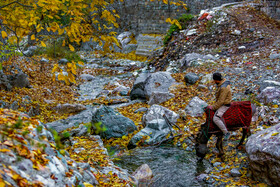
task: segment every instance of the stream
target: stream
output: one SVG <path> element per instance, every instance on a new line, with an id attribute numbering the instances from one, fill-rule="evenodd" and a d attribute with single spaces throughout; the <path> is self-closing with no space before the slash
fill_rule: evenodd
<path id="1" fill-rule="evenodd" d="M 152 171 L 153 175 L 152 181 L 151 181 L 149 186 L 156 187 L 173 187 L 202 186 L 207 186 L 206 182 L 199 182 L 196 177 L 205 172 L 211 168 L 210 162 L 197 163 L 195 152 L 191 152 L 172 146 L 162 146 L 160 147 L 149 147 L 137 148 L 129 151 L 114 159 L 114 163 L 120 167 L 127 170 L 131 174 L 139 167 L 143 164 L 148 164 Z M 77 100 L 95 99 L 103 91 L 103 87 L 105 84 L 114 82 L 119 79 L 133 79 L 132 72 L 127 71 L 123 72 L 124 68 L 131 65 L 135 66 L 135 64 L 139 66 L 139 69 L 144 67 L 142 62 L 135 62 L 128 60 L 112 60 L 112 63 L 119 63 L 124 66 L 118 66 L 116 69 L 124 74 L 111 76 L 96 76 L 94 80 L 86 82 L 79 86 L 79 92 L 80 96 Z M 106 68 L 111 70 L 115 68 L 107 66 L 108 62 L 104 64 L 101 59 L 100 61 L 94 60 L 94 64 L 86 64 L 86 68 L 102 69 Z M 137 100 L 131 101 L 130 102 L 116 105 L 112 105 L 109 107 L 116 108 L 137 102 L 142 102 Z M 91 61 L 89 58 L 87 61 Z"/>
<path id="2" fill-rule="evenodd" d="M 208 162 L 198 163 L 194 152 L 188 152 L 182 149 L 176 148 L 177 147 L 163 146 L 165 147 L 160 147 L 152 148 L 154 147 L 142 148 L 137 148 L 122 156 L 118 158 L 118 160 L 113 162 L 117 165 L 129 171 L 129 173 L 132 173 L 139 167 L 143 164 L 148 164 L 151 169 L 153 174 L 153 178 L 151 182 L 150 186 L 155 187 L 176 187 L 199 186 L 206 186 L 205 182 L 204 184 L 200 183 L 196 180 L 196 176 L 202 173 L 204 173 L 207 168 L 210 168 L 210 164 Z"/>

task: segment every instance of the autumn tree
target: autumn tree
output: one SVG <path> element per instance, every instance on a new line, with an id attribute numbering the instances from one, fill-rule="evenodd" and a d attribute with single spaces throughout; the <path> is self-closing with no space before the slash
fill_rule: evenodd
<path id="1" fill-rule="evenodd" d="M 67 46 L 71 51 L 75 51 L 75 47 L 84 42 L 91 40 L 97 42 L 102 46 L 104 51 L 108 51 L 112 43 L 119 44 L 115 36 L 117 33 L 112 30 L 118 27 L 117 20 L 119 16 L 111 5 L 117 1 L 124 1 L 122 0 L 2 0 L 0 3 L 0 27 L 2 38 L 6 38 L 9 44 L 17 46 L 20 49 L 22 49 L 21 43 L 29 36 L 29 40 L 44 47 L 49 44 L 50 39 L 55 42 L 59 37 L 62 41 L 62 46 Z M 172 3 L 171 1 L 165 0 L 161 0 L 166 4 Z M 75 66 L 71 65 L 68 65 L 69 68 L 74 70 Z M 54 67 L 57 71 L 60 68 Z"/>

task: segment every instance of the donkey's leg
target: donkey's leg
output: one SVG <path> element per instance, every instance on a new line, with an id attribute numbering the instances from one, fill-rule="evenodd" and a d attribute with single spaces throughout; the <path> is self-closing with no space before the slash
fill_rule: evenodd
<path id="1" fill-rule="evenodd" d="M 216 143 L 216 148 L 217 148 L 219 152 L 218 156 L 222 158 L 224 154 L 223 145 L 223 140 L 222 142 L 223 136 L 224 135 L 220 133 L 218 134 L 217 135 L 218 139 Z"/>
<path id="2" fill-rule="evenodd" d="M 237 148 L 239 148 L 243 143 L 245 139 L 247 134 L 247 129 L 243 128 L 242 129 L 242 137 L 239 143 L 236 147 Z M 248 129 L 249 133 L 250 131 L 250 129 Z"/>

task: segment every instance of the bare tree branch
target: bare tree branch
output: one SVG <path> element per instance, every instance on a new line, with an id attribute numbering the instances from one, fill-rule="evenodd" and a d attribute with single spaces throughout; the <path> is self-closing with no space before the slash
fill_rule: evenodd
<path id="1" fill-rule="evenodd" d="M 14 1 L 12 2 L 2 6 L 0 6 L 0 9 L 4 8 L 13 4 L 18 4 L 25 7 L 32 8 L 33 8 L 33 6 L 25 5 L 17 1 Z"/>

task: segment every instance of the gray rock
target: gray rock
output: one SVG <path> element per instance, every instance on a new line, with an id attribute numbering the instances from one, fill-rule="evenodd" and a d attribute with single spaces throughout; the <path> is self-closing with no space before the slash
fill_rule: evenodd
<path id="1" fill-rule="evenodd" d="M 146 112 L 148 109 L 149 108 L 142 107 L 134 111 L 134 113 L 142 112 Z"/>
<path id="2" fill-rule="evenodd" d="M 113 95 L 116 95 L 122 92 L 122 93 L 127 95 L 130 89 L 131 88 L 121 85 L 119 85 L 115 88 L 114 89 L 112 92 Z"/>
<path id="3" fill-rule="evenodd" d="M 90 167 L 89 163 L 85 163 L 81 162 L 79 163 L 77 163 L 77 167 L 79 167 L 85 170 L 90 169 Z"/>
<path id="4" fill-rule="evenodd" d="M 15 110 L 17 110 L 19 107 L 19 105 L 17 101 L 15 101 L 10 105 L 10 109 Z"/>
<path id="5" fill-rule="evenodd" d="M 9 76 L 9 78 L 8 78 L 13 88 L 14 87 L 18 87 L 22 88 L 25 87 L 29 88 L 30 86 L 29 82 L 28 77 L 25 73 L 21 72 L 19 73 L 18 74 Z"/>
<path id="6" fill-rule="evenodd" d="M 208 176 L 207 174 L 200 174 L 200 175 L 196 177 L 196 180 L 200 182 L 202 182 L 207 181 L 205 180 L 209 177 Z"/>
<path id="7" fill-rule="evenodd" d="M 132 33 L 127 31 L 128 32 L 124 32 L 118 35 L 117 38 L 118 39 L 120 43 L 123 48 L 131 41 L 133 35 Z"/>
<path id="8" fill-rule="evenodd" d="M 280 98 L 280 87 L 279 89 L 274 87 L 267 87 L 263 90 L 262 90 L 260 94 L 256 97 L 258 101 L 262 102 L 263 103 L 267 104 L 271 102 L 276 99 L 277 100 L 279 100 Z"/>
<path id="9" fill-rule="evenodd" d="M 149 186 L 150 183 L 153 176 L 152 170 L 150 168 L 147 164 L 144 164 L 142 165 L 138 168 L 136 170 L 132 175 L 138 182 L 137 185 L 142 186 L 142 185 Z"/>
<path id="10" fill-rule="evenodd" d="M 90 81 L 94 80 L 95 77 L 89 74 L 84 74 L 80 75 L 80 78 L 86 81 Z"/>
<path id="11" fill-rule="evenodd" d="M 208 60 L 212 60 L 212 61 L 217 59 L 217 58 L 210 54 L 206 55 L 202 55 L 197 53 L 187 53 L 189 54 L 185 54 L 185 56 L 181 59 L 180 60 L 180 70 L 183 71 L 189 67 L 197 66 L 203 64 Z"/>
<path id="12" fill-rule="evenodd" d="M 280 123 L 274 126 L 258 132 L 250 136 L 246 144 L 246 150 L 248 157 L 250 170 L 254 179 L 265 183 L 272 186 L 280 186 L 280 148 L 279 150 L 280 144 Z"/>
<path id="13" fill-rule="evenodd" d="M 176 81 L 172 78 L 171 74 L 167 72 L 157 72 L 149 75 L 146 80 L 144 86 L 144 90 L 146 98 L 149 99 L 153 92 L 157 91 L 160 92 L 168 92 L 171 85 L 175 84 Z"/>
<path id="14" fill-rule="evenodd" d="M 63 64 L 64 65 L 68 63 L 69 61 L 67 59 L 63 58 L 64 59 L 60 59 L 58 62 L 59 64 Z"/>
<path id="15" fill-rule="evenodd" d="M 186 36 L 189 36 L 197 34 L 197 30 L 196 29 L 193 29 L 189 30 L 186 34 Z"/>
<path id="16" fill-rule="evenodd" d="M 76 115 L 71 116 L 68 118 L 64 120 L 60 120 L 53 122 L 45 124 L 45 126 L 49 129 L 53 129 L 57 131 L 58 132 L 60 132 L 66 129 L 71 128 L 77 126 L 82 123 L 87 123 L 91 122 L 92 116 L 93 114 L 96 110 L 96 108 L 92 108 L 92 109 L 85 110 L 80 113 Z"/>
<path id="17" fill-rule="evenodd" d="M 136 147 L 137 143 L 144 137 L 149 137 L 149 139 L 145 139 L 145 141 L 141 143 L 143 143 L 143 145 L 155 145 L 159 143 L 166 138 L 166 137 L 170 132 L 169 128 L 165 128 L 163 127 L 168 127 L 165 121 L 161 119 L 157 120 L 154 120 L 149 122 L 145 128 L 141 130 L 136 134 L 132 137 L 127 147 L 129 148 L 127 149 L 132 149 Z"/>
<path id="18" fill-rule="evenodd" d="M 199 78 L 199 76 L 198 76 L 194 73 L 187 73 L 184 78 L 186 84 L 191 84 L 191 85 L 196 83 L 196 82 Z"/>
<path id="19" fill-rule="evenodd" d="M 93 185 L 98 185 L 99 184 L 95 177 L 91 172 L 86 170 L 87 171 L 84 171 L 82 175 L 83 179 L 83 182 L 86 182 Z"/>
<path id="20" fill-rule="evenodd" d="M 11 91 L 12 87 L 12 85 L 11 85 L 9 80 L 8 79 L 7 75 L 5 75 L 1 70 L 0 72 L 0 90 L 4 90 Z"/>
<path id="21" fill-rule="evenodd" d="M 25 159 L 23 160 L 18 163 L 17 164 L 18 169 L 28 172 L 31 170 L 32 170 L 33 166 L 33 165 L 32 161 L 28 159 Z"/>
<path id="22" fill-rule="evenodd" d="M 200 82 L 200 83 L 205 84 L 211 81 L 212 81 L 212 74 L 208 74 L 204 76 L 203 76 Z"/>
<path id="23" fill-rule="evenodd" d="M 9 104 L 1 100 L 0 101 L 0 108 L 8 108 L 9 106 Z"/>
<path id="24" fill-rule="evenodd" d="M 202 100 L 198 97 L 194 97 L 189 103 L 186 107 L 185 110 L 187 114 L 193 117 L 203 116 L 204 112 L 203 108 L 207 107 L 209 105 L 204 101 Z"/>
<path id="25" fill-rule="evenodd" d="M 221 162 L 216 162 L 212 165 L 215 167 L 219 166 L 220 164 L 221 166 Z"/>
<path id="26" fill-rule="evenodd" d="M 88 135 L 88 131 L 87 126 L 86 128 L 84 124 L 80 124 L 80 126 L 76 129 L 74 129 L 69 132 L 71 136 L 78 136 L 79 137 Z"/>
<path id="27" fill-rule="evenodd" d="M 149 105 L 158 104 L 160 104 L 166 101 L 167 101 L 172 98 L 176 96 L 175 95 L 171 93 L 167 92 L 161 92 L 155 91 L 153 92 L 152 93 L 152 94 L 148 102 Z"/>
<path id="28" fill-rule="evenodd" d="M 101 121 L 100 127 L 94 126 L 94 130 L 99 131 L 98 134 L 103 138 L 109 139 L 113 137 L 118 137 L 118 138 L 133 132 L 138 129 L 137 128 L 133 121 L 128 118 L 125 117 L 111 108 L 106 106 L 101 106 L 94 114 L 92 118 L 92 122 L 93 124 L 97 124 Z M 105 128 L 103 132 L 100 128 Z"/>
<path id="29" fill-rule="evenodd" d="M 30 46 L 27 50 L 23 52 L 24 55 L 28 57 L 32 57 L 37 49 L 39 47 L 35 46 Z"/>
<path id="30" fill-rule="evenodd" d="M 54 108 L 57 112 L 61 114 L 66 113 L 76 113 L 80 112 L 87 109 L 86 108 L 84 105 L 78 104 L 70 104 L 66 103 L 68 104 L 59 104 Z"/>
<path id="31" fill-rule="evenodd" d="M 127 181 L 129 180 L 129 176 L 130 176 L 127 171 L 127 170 L 120 168 L 116 166 L 112 166 L 114 167 L 106 167 L 102 168 L 101 173 L 108 174 L 109 172 L 113 172 L 112 173 L 117 175 L 120 178 Z"/>
<path id="32" fill-rule="evenodd" d="M 280 90 L 280 82 L 271 80 L 265 80 L 259 84 L 260 86 L 259 90 L 260 92 L 266 88 L 267 87 L 272 87 L 279 88 Z"/>
<path id="33" fill-rule="evenodd" d="M 235 168 L 231 169 L 230 173 L 231 175 L 231 176 L 235 177 L 239 177 L 242 176 L 242 175 L 239 170 L 240 169 Z"/>
<path id="34" fill-rule="evenodd" d="M 43 58 L 39 61 L 42 63 L 48 63 L 50 61 L 47 59 Z"/>
<path id="35" fill-rule="evenodd" d="M 159 143 L 163 141 L 170 132 L 170 129 L 167 123 L 163 117 L 164 113 L 168 119 L 173 123 L 177 123 L 176 122 L 179 117 L 179 115 L 172 111 L 159 105 L 152 105 L 148 111 L 143 115 L 142 120 L 143 125 L 144 124 L 145 128 L 140 131 L 135 135 L 132 137 L 128 145 L 129 150 L 130 149 L 135 148 L 138 141 L 142 139 L 144 136 L 148 136 L 150 138 L 143 141 L 144 145 L 154 145 Z M 174 131 L 176 130 L 172 130 L 172 132 Z"/>
<path id="36" fill-rule="evenodd" d="M 269 56 L 271 60 L 278 59 L 280 59 L 280 53 L 273 53 Z"/>
<path id="37" fill-rule="evenodd" d="M 145 92 L 144 93 L 144 88 L 145 82 L 147 78 L 150 74 L 149 72 L 142 72 L 137 78 L 134 83 L 133 87 L 130 93 L 130 96 L 131 100 L 140 99 L 146 99 Z"/>
<path id="38" fill-rule="evenodd" d="M 163 115 L 165 114 L 167 118 L 168 118 L 170 122 L 175 123 L 176 123 L 178 118 L 179 118 L 179 115 L 172 111 L 162 106 L 154 104 L 148 110 L 143 116 L 142 119 L 142 123 L 146 126 L 145 124 L 148 122 L 155 120 L 161 119 L 164 120 Z"/>
<path id="39" fill-rule="evenodd" d="M 100 46 L 98 42 L 91 41 L 93 40 L 91 39 L 90 41 L 84 42 L 81 43 L 81 47 L 80 50 L 83 51 L 88 51 L 101 50 L 103 49 L 102 45 Z"/>
<path id="40" fill-rule="evenodd" d="M 7 165 L 11 165 L 17 160 L 17 156 L 13 153 L 8 153 L 10 154 L 2 153 L 1 151 L 0 155 L 1 163 L 5 163 Z"/>
<path id="41" fill-rule="evenodd" d="M 56 184 L 55 181 L 49 178 L 47 179 L 39 175 L 36 175 L 35 178 L 36 181 L 38 181 L 42 182 L 44 186 L 48 187 L 52 187 L 57 185 Z"/>

